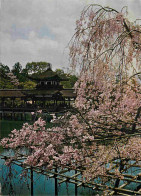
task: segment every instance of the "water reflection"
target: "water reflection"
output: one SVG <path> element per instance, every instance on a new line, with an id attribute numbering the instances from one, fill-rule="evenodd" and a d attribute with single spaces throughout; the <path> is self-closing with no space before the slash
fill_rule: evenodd
<path id="1" fill-rule="evenodd" d="M 27 196 L 31 195 L 31 187 L 30 174 L 30 170 L 26 170 L 26 171 L 21 167 L 14 164 L 10 165 L 12 166 L 7 166 L 6 167 L 5 162 L 0 156 L 0 180 L 1 190 L 0 195 L 10 195 Z M 50 178 L 45 175 L 42 175 L 38 173 L 34 172 L 33 173 L 33 190 L 34 196 L 39 196 L 43 195 L 50 196 L 55 195 L 55 180 L 54 178 Z M 23 121 L 1 121 L 0 125 L 1 129 L 1 139 L 8 136 L 13 129 L 19 129 L 22 127 Z M 72 196 L 70 195 L 75 195 L 75 185 L 71 183 L 67 183 L 65 182 L 61 184 L 57 184 L 58 191 L 58 195 L 63 196 L 63 195 L 67 195 Z M 77 190 L 78 195 L 87 195 L 87 196 L 96 194 L 98 193 L 88 188 L 79 187 Z M 8 151 L 4 150 L 1 147 L 1 154 L 6 155 L 8 154 L 12 155 L 12 150 Z M 72 175 L 72 172 L 69 174 L 67 175 Z"/>
<path id="2" fill-rule="evenodd" d="M 0 185 L 0 195 L 2 195 L 1 188 L 1 182 Z"/>
<path id="3" fill-rule="evenodd" d="M 31 187 L 30 174 L 30 170 L 29 170 L 24 173 L 25 171 L 19 166 L 13 165 L 13 164 L 9 167 L 8 167 L 4 165 L 2 167 L 1 177 L 0 175 L 1 183 L 0 181 L 2 188 L 1 195 L 15 195 L 26 196 L 31 195 Z M 35 196 L 47 195 L 52 196 L 50 195 L 55 195 L 55 179 L 47 177 L 46 175 L 37 174 L 36 172 L 33 172 L 33 192 Z M 65 182 L 61 184 L 57 184 L 58 190 L 58 195 L 62 196 L 65 195 L 75 195 L 75 185 L 70 183 L 65 183 Z M 86 188 L 83 188 L 79 187 L 77 193 L 78 191 L 78 195 L 85 195 L 89 196 L 90 195 L 94 195 L 94 191 L 90 189 Z M 66 175 L 72 175 L 72 171 L 71 174 L 69 173 Z M 95 194 L 97 193 L 96 191 Z"/>
<path id="4" fill-rule="evenodd" d="M 0 195 L 15 195 L 26 196 L 31 195 L 31 173 L 30 169 L 26 170 L 21 167 L 17 165 L 13 164 L 9 166 L 4 165 L 5 160 L 1 159 L 0 160 Z M 50 196 L 55 195 L 55 179 L 53 178 L 49 178 L 48 176 L 33 172 L 33 192 L 35 196 L 39 196 L 43 195 Z M 57 184 L 58 195 L 63 196 L 63 195 L 67 195 L 72 196 L 70 195 L 75 195 L 75 185 L 71 183 L 68 183 L 64 182 L 61 184 Z M 14 124 L 10 123 L 10 127 L 7 123 L 4 123 L 3 128 L 5 127 L 6 128 L 2 130 L 2 136 L 7 136 L 13 128 L 20 129 L 22 126 L 23 122 L 22 122 L 15 124 L 17 122 L 12 122 Z M 91 195 L 102 194 L 102 192 L 95 191 L 91 189 L 82 187 L 77 187 L 77 195 L 84 195 L 88 196 Z M 140 169 L 136 167 L 132 167 L 128 169 L 123 173 L 126 174 L 131 174 L 134 176 L 138 174 Z M 135 182 L 133 182 L 126 186 L 127 189 L 132 190 L 139 190 L 140 188 L 140 184 Z M 13 154 L 12 150 L 9 151 L 5 150 L 1 153 L 4 155 L 11 155 Z M 115 182 L 115 180 L 108 180 L 107 185 L 114 186 Z M 74 171 L 70 171 L 65 174 L 69 176 L 70 176 L 74 175 Z M 120 182 L 119 186 L 124 184 L 125 182 L 124 180 L 120 180 Z M 98 183 L 98 180 L 99 180 L 99 184 L 101 179 L 97 179 L 94 183 Z M 25 149 L 22 149 L 22 154 L 26 152 Z M 118 160 L 114 162 L 116 164 L 121 160 Z M 131 165 L 135 162 L 131 161 Z M 106 167 L 109 167 L 108 163 Z M 141 162 L 138 163 L 141 164 Z M 113 171 L 114 173 L 114 168 Z"/>

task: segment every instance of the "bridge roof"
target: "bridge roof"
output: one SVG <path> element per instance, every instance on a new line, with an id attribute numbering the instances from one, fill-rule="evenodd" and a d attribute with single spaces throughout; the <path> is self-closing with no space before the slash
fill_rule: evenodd
<path id="1" fill-rule="evenodd" d="M 0 89 L 0 98 L 18 98 L 25 97 L 25 96 L 22 91 L 21 91 L 18 89 Z"/>
<path id="2" fill-rule="evenodd" d="M 30 90 L 14 89 L 0 89 L 0 98 L 14 98 L 35 97 L 51 97 L 59 93 L 62 97 L 71 98 L 75 98 L 76 96 L 76 92 L 75 94 L 74 89 L 70 89 L 56 90 L 52 89 L 46 90 L 40 90 L 36 89 L 34 90 Z"/>
<path id="3" fill-rule="evenodd" d="M 75 94 L 74 89 L 63 89 L 61 92 L 63 97 L 71 98 L 75 98 L 76 96 L 76 92 Z"/>

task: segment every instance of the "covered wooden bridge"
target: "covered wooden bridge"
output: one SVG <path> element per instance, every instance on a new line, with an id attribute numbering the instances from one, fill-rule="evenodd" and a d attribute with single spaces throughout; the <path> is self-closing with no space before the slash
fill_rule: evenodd
<path id="1" fill-rule="evenodd" d="M 54 72 L 49 68 L 45 72 L 38 74 L 32 74 L 29 78 L 37 82 L 36 88 L 31 90 L 15 89 L 0 89 L 0 118 L 6 118 L 4 117 L 10 115 L 11 118 L 14 118 L 15 114 L 17 113 L 21 114 L 21 118 L 25 118 L 25 114 L 31 112 L 33 112 L 39 110 L 39 109 L 44 111 L 42 112 L 59 112 L 70 108 L 76 97 L 76 92 L 75 94 L 74 89 L 63 89 L 63 87 L 60 83 L 61 81 L 65 81 L 66 79 L 61 78 Z"/>

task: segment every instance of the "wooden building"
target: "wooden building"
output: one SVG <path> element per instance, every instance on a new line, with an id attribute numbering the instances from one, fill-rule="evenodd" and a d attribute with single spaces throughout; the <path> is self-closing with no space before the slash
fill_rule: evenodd
<path id="1" fill-rule="evenodd" d="M 12 113 L 11 116 L 15 113 L 25 113 L 39 110 L 40 109 L 44 111 L 42 112 L 57 112 L 69 109 L 72 103 L 75 100 L 76 96 L 74 89 L 64 89 L 60 82 L 67 80 L 60 77 L 54 72 L 49 67 L 45 72 L 38 74 L 40 73 L 30 75 L 28 78 L 37 82 L 36 88 L 31 90 L 15 89 L 0 89 L 0 112 L 1 118 L 3 117 L 4 113 Z"/>

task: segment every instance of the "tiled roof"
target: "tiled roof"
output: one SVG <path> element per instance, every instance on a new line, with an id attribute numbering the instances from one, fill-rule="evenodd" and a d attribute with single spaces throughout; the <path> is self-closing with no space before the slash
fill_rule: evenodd
<path id="1" fill-rule="evenodd" d="M 64 81 L 65 80 L 66 82 L 67 79 L 62 78 L 58 76 L 56 72 L 55 72 L 50 69 L 46 70 L 45 72 L 41 73 L 36 73 L 29 76 L 29 79 L 34 80 L 38 80 L 36 81 L 41 80 L 45 80 L 52 81 L 50 80 L 60 81 Z"/>
<path id="2" fill-rule="evenodd" d="M 75 94 L 74 89 L 63 89 L 61 92 L 63 96 L 63 97 L 74 98 L 76 97 L 76 92 Z"/>
<path id="3" fill-rule="evenodd" d="M 51 91 L 51 89 L 47 90 L 36 90 L 38 89 L 33 90 L 29 90 L 15 89 L 10 89 L 8 90 L 4 89 L 0 89 L 0 98 L 8 98 L 8 97 L 10 98 L 15 97 L 13 98 L 28 97 L 52 97 L 52 96 L 57 94 L 58 93 L 62 94 L 63 97 L 71 98 L 75 98 L 76 96 L 76 92 L 75 94 L 74 89 L 66 89 L 60 90 L 62 91 L 52 89 Z"/>
<path id="4" fill-rule="evenodd" d="M 25 91 L 24 94 L 28 95 L 26 96 L 31 95 L 44 95 L 42 96 L 47 95 L 52 95 L 58 92 L 58 90 L 31 90 L 29 91 Z"/>
<path id="5" fill-rule="evenodd" d="M 1 97 L 5 98 L 10 97 L 8 98 L 15 97 L 16 98 L 25 97 L 25 95 L 19 90 L 13 90 L 15 89 L 4 90 L 6 89 L 2 90 L 0 88 L 0 97 L 3 98 Z"/>

